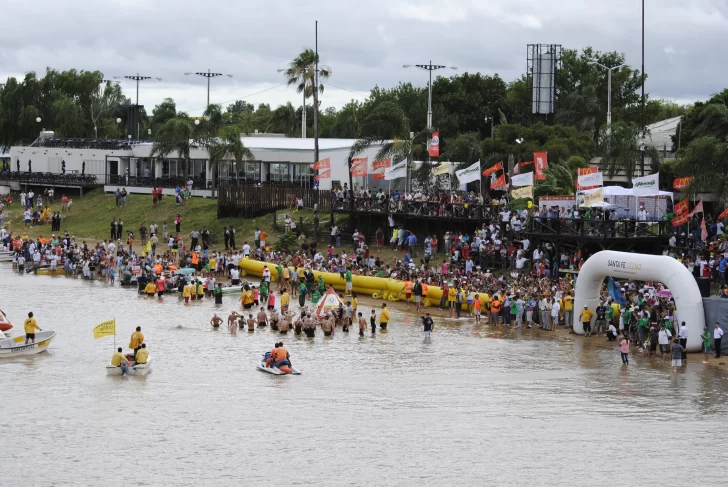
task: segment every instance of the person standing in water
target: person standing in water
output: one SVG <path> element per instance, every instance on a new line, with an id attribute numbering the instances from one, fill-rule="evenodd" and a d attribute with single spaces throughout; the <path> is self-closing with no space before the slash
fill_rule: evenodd
<path id="1" fill-rule="evenodd" d="M 434 323 L 431 317 L 430 313 L 426 313 L 426 315 L 422 317 L 423 324 L 424 330 L 424 338 L 426 339 L 430 339 L 431 331 L 433 330 L 434 324 Z"/>
<path id="2" fill-rule="evenodd" d="M 210 325 L 214 328 L 218 328 L 223 321 L 219 316 L 215 313 L 211 319 L 210 321 Z"/>
<path id="3" fill-rule="evenodd" d="M 366 331 L 367 327 L 366 321 L 363 317 L 363 315 L 360 311 L 358 314 L 359 334 L 359 336 L 364 336 L 364 332 Z"/>
<path id="4" fill-rule="evenodd" d="M 380 321 L 380 328 L 383 330 L 387 329 L 387 325 L 390 319 L 390 316 L 389 311 L 386 306 L 386 303 L 383 303 L 382 306 L 382 310 L 381 310 L 379 319 Z"/>
<path id="5" fill-rule="evenodd" d="M 372 335 L 376 335 L 376 311 L 372 309 L 370 318 L 371 330 Z"/>
<path id="6" fill-rule="evenodd" d="M 625 335 L 622 335 L 620 342 L 620 351 L 622 362 L 625 366 L 629 364 L 629 357 L 628 359 L 629 352 L 630 340 L 627 339 Z"/>

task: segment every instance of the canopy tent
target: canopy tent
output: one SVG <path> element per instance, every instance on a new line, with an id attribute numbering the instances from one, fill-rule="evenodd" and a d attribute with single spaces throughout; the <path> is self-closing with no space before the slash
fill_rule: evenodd
<path id="1" fill-rule="evenodd" d="M 317 317 L 321 318 L 325 316 L 327 311 L 332 311 L 338 309 L 340 304 L 343 305 L 343 301 L 340 299 L 333 288 L 329 288 L 325 294 L 323 295 L 321 300 L 317 307 L 316 312 Z"/>
<path id="2" fill-rule="evenodd" d="M 584 194 L 590 194 L 603 189 L 605 197 L 618 196 L 629 196 L 644 197 L 661 196 L 673 198 L 673 193 L 666 191 L 656 191 L 652 193 L 636 195 L 634 193 L 634 188 L 626 188 L 618 186 L 607 186 L 581 191 L 580 192 Z"/>
<path id="3" fill-rule="evenodd" d="M 591 194 L 600 190 L 603 191 L 605 199 L 609 199 L 612 204 L 622 205 L 630 211 L 634 217 L 640 205 L 639 199 L 668 199 L 673 200 L 673 193 L 668 191 L 657 191 L 647 194 L 641 194 L 635 195 L 634 188 L 626 188 L 619 186 L 607 186 L 577 192 L 583 194 Z M 655 200 L 655 204 L 647 205 L 647 209 L 653 218 L 661 217 L 660 211 L 665 210 L 664 205 L 659 205 Z M 595 204 L 590 207 L 601 207 L 601 205 Z"/>

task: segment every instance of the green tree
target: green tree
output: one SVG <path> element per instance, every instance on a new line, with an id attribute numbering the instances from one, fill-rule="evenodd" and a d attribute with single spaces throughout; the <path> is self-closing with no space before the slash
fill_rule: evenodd
<path id="1" fill-rule="evenodd" d="M 156 157 L 165 158 L 171 154 L 175 153 L 183 163 L 183 174 L 187 178 L 190 155 L 190 143 L 196 135 L 194 131 L 192 121 L 187 117 L 176 117 L 168 120 L 155 131 L 153 146 L 149 156 Z"/>
<path id="2" fill-rule="evenodd" d="M 312 96 L 314 108 L 314 124 L 318 124 L 319 100 L 319 94 L 324 93 L 324 85 L 318 81 L 322 79 L 328 79 L 331 75 L 331 68 L 327 66 L 320 66 L 318 54 L 311 49 L 305 49 L 290 63 L 289 68 L 284 72 L 287 79 L 288 85 L 296 85 L 298 93 L 304 93 L 304 100 Z M 319 159 L 318 137 L 318 133 L 315 134 L 315 160 Z M 316 70 L 318 66 L 318 80 L 316 78 Z"/>

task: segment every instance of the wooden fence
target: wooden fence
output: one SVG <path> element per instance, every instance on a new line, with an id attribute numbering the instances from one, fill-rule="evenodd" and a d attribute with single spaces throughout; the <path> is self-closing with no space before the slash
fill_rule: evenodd
<path id="1" fill-rule="evenodd" d="M 232 218 L 236 217 L 253 218 L 271 212 L 290 208 L 294 198 L 302 198 L 304 207 L 310 209 L 317 205 L 320 213 L 328 213 L 331 209 L 331 191 L 309 189 L 282 185 L 225 185 L 218 186 L 218 218 Z"/>

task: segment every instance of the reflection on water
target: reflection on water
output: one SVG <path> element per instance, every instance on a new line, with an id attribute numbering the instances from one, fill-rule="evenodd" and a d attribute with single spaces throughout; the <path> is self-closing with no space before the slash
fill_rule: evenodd
<path id="1" fill-rule="evenodd" d="M 432 340 L 423 341 L 419 318 L 393 310 L 388 334 L 337 333 L 333 338 L 282 337 L 303 376 L 277 377 L 255 371 L 255 361 L 282 336 L 267 330 L 231 336 L 226 330 L 212 331 L 207 324 L 215 308 L 211 301 L 182 304 L 173 296 L 150 300 L 130 290 L 112 289 L 100 282 L 14 275 L 4 266 L 0 270 L 0 305 L 19 328 L 26 313 L 33 309 L 41 327 L 59 332 L 47 354 L 0 361 L 0 451 L 6 466 L 1 485 L 109 485 L 128 481 L 140 485 L 239 485 L 285 483 L 293 485 L 451 485 L 457 483 L 515 485 L 628 485 L 665 483 L 661 473 L 678 482 L 713 484 L 712 469 L 695 470 L 714 441 L 715 427 L 727 414 L 728 377 L 691 359 L 685 374 L 671 375 L 669 365 L 632 353 L 630 367 L 622 367 L 617 349 L 605 348 L 581 338 L 549 336 L 533 330 L 498 330 L 466 320 L 451 322 L 437 318 Z M 98 322 L 115 317 L 118 321 L 117 344 L 126 346 L 134 326 L 141 325 L 154 360 L 154 369 L 148 377 L 106 377 L 104 367 L 114 349 L 112 337 L 93 340 L 92 329 Z M 236 298 L 226 296 L 221 315 L 238 308 Z"/>

